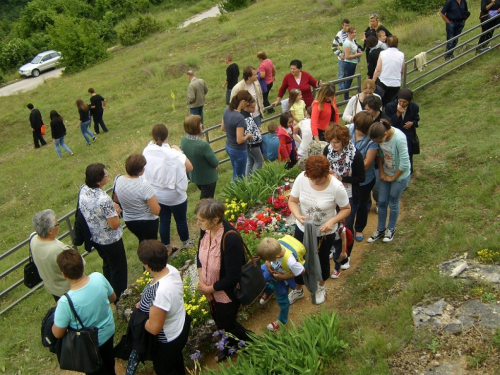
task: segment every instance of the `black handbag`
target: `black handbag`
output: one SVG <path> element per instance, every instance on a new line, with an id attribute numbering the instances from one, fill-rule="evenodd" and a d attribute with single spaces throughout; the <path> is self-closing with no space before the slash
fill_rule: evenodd
<path id="1" fill-rule="evenodd" d="M 416 155 L 420 154 L 420 145 L 419 138 L 416 132 L 415 132 L 413 140 L 412 148 L 412 152 L 415 156 Z"/>
<path id="2" fill-rule="evenodd" d="M 242 268 L 242 274 L 240 282 L 236 286 L 234 290 L 234 294 L 237 301 L 244 305 L 250 305 L 262 294 L 266 286 L 266 282 L 260 266 L 260 257 L 254 256 L 253 257 L 238 231 L 230 230 L 224 235 L 223 244 L 223 249 L 225 249 L 225 239 L 228 233 L 234 232 L 239 236 L 245 249 L 245 255 L 246 263 Z"/>
<path id="3" fill-rule="evenodd" d="M 28 264 L 25 265 L 24 270 L 24 285 L 31 289 L 43 281 L 40 276 L 36 265 L 33 260 L 31 246 L 31 242 L 32 238 L 36 235 L 36 232 L 33 232 L 30 237 L 29 246 L 29 255 Z"/>
<path id="4" fill-rule="evenodd" d="M 91 236 L 90 230 L 86 221 L 79 207 L 79 201 L 80 197 L 81 189 L 80 189 L 75 216 L 75 221 L 73 230 L 71 238 L 73 246 L 80 246 L 85 244 L 85 250 L 91 253 L 92 249 L 92 245 L 90 240 Z"/>
<path id="5" fill-rule="evenodd" d="M 60 369 L 67 370 L 89 373 L 97 371 L 102 365 L 102 359 L 99 350 L 98 331 L 98 327 L 85 327 L 82 322 L 75 309 L 72 301 L 67 292 L 65 295 L 72 311 L 77 320 L 82 327 L 75 329 L 69 327 L 62 340 L 60 359 Z"/>

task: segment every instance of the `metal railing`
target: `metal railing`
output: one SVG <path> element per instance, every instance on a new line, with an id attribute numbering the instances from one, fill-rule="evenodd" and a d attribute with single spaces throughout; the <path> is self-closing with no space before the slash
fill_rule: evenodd
<path id="1" fill-rule="evenodd" d="M 421 89 L 429 84 L 434 82 L 455 70 L 463 66 L 489 52 L 500 45 L 499 43 L 488 49 L 481 49 L 477 42 L 470 46 L 469 43 L 476 40 L 500 27 L 498 26 L 472 37 L 470 33 L 483 26 L 489 23 L 500 19 L 500 15 L 497 16 L 489 19 L 480 24 L 471 28 L 457 36 L 438 45 L 425 52 L 427 57 L 427 62 L 426 66 L 432 68 L 424 72 L 419 71 L 416 66 L 416 59 L 413 58 L 405 62 L 405 66 L 402 85 L 404 87 L 411 88 L 413 92 Z M 446 46 L 447 43 L 464 37 L 471 37 L 470 38 L 456 45 L 452 50 L 442 52 L 438 50 Z M 443 63 L 439 64 L 438 60 L 445 57 L 448 54 L 455 51 L 460 52 L 458 55 L 444 61 Z M 456 65 L 450 65 L 473 51 L 474 55 L 466 60 Z M 491 43 L 500 36 L 497 32 L 488 42 Z M 421 82 L 426 78 L 429 78 L 426 82 Z M 409 87 L 419 84 L 421 86 L 413 87 Z"/>
<path id="2" fill-rule="evenodd" d="M 220 130 L 221 123 L 204 130 L 202 134 L 209 144 L 213 145 L 216 142 L 224 140 L 227 135 Z M 357 93 L 361 92 L 361 74 L 356 75 L 338 80 L 328 81 L 335 84 L 352 79 L 356 84 L 345 90 L 339 90 L 335 96 L 343 95 L 345 92 L 356 91 Z M 73 235 L 74 228 L 71 219 L 74 217 L 76 209 L 58 219 L 58 223 L 66 223 L 67 230 L 57 238 L 60 240 Z M 22 301 L 30 296 L 44 285 L 42 282 L 11 303 L 0 312 L 1 315 L 15 306 Z M 29 243 L 29 237 L 23 241 L 7 251 L 0 255 L 0 261 L 1 261 L 14 254 L 21 249 L 25 249 L 27 255 L 29 251 L 25 248 Z M 0 281 L 20 268 L 28 262 L 29 257 L 27 256 L 0 274 Z M 15 281 L 5 289 L 0 292 L 0 299 L 4 297 L 19 286 L 24 285 L 24 278 L 20 278 Z M 282 114 L 280 113 L 266 117 L 261 123 L 265 123 L 274 120 Z M 344 106 L 348 101 L 342 100 L 337 103 L 338 108 Z M 217 154 L 225 152 L 225 148 L 224 147 L 213 150 Z M 220 163 L 228 162 L 230 158 L 225 158 L 220 161 Z M 217 131 L 222 134 L 215 135 L 211 138 L 211 134 Z M 107 190 L 108 195 L 112 191 L 112 187 Z M 89 253 L 85 251 L 82 255 L 86 257 Z M 265 107 L 268 109 L 274 107 Z M 316 95 L 317 88 L 314 92 Z"/>
<path id="3" fill-rule="evenodd" d="M 356 93 L 361 93 L 361 74 L 356 74 L 352 76 L 326 82 L 336 84 L 346 81 L 353 80 L 350 88 L 336 91 L 336 97 L 343 97 L 345 92 L 349 92 L 356 91 Z M 202 135 L 208 143 L 212 145 L 217 142 L 225 139 L 226 135 L 222 132 L 220 123 L 204 130 Z M 262 122 L 262 124 L 275 120 L 280 117 L 281 113 L 277 113 L 267 117 Z M 342 100 L 337 101 L 337 107 L 341 108 L 346 105 L 348 101 L 342 99 Z M 215 154 L 219 154 L 226 151 L 224 146 L 223 146 L 214 150 Z M 229 157 L 220 160 L 220 164 L 222 164 L 230 161 Z M 319 88 L 315 88 L 313 92 L 315 96 Z M 277 107 L 270 106 L 263 109 L 266 110 Z M 342 117 L 342 113 L 340 113 L 340 117 Z M 264 132 L 261 134 L 265 134 L 268 132 Z M 213 132 L 216 134 L 212 136 Z"/>

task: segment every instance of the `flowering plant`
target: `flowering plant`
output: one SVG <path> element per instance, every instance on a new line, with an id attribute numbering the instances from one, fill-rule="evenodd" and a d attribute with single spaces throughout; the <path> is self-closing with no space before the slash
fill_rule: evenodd
<path id="1" fill-rule="evenodd" d="M 235 226 L 237 230 L 243 233 L 256 233 L 257 238 L 260 238 L 260 234 L 263 232 L 283 232 L 290 233 L 292 229 L 292 225 L 288 224 L 285 217 L 290 214 L 288 206 L 285 201 L 286 207 L 281 207 L 280 212 L 275 212 L 271 207 L 265 207 L 264 209 L 256 211 L 248 218 L 243 215 L 241 215 L 233 225 Z"/>
<path id="2" fill-rule="evenodd" d="M 208 302 L 205 296 L 200 293 L 197 289 L 193 289 L 190 287 L 191 283 L 189 279 L 184 280 L 183 291 L 184 304 L 186 311 L 192 319 L 192 328 L 203 324 L 211 318 L 211 316 L 209 313 L 209 307 Z"/>
<path id="3" fill-rule="evenodd" d="M 225 214 L 225 219 L 229 221 L 233 221 L 239 216 L 243 214 L 244 215 L 247 210 L 247 203 L 246 203 L 242 201 L 237 201 L 234 197 L 231 201 L 228 199 L 225 200 L 226 209 Z"/>
<path id="4" fill-rule="evenodd" d="M 278 195 L 276 199 L 272 196 L 267 199 L 267 205 L 275 210 L 280 212 L 283 216 L 288 216 L 292 213 L 291 212 L 288 205 L 287 198 L 282 194 L 282 189 L 280 186 L 278 189 L 277 187 Z"/>
<path id="5" fill-rule="evenodd" d="M 152 277 L 148 271 L 144 271 L 141 277 L 140 277 L 136 280 L 137 286 L 137 288 L 140 294 L 142 294 L 142 292 L 146 286 L 150 283 L 153 278 Z"/>

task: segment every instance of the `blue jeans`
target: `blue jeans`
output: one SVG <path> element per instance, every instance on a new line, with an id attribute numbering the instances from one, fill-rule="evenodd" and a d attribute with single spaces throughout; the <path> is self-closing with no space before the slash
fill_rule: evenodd
<path id="1" fill-rule="evenodd" d="M 64 142 L 64 140 L 65 136 L 62 137 L 58 139 L 54 139 L 55 143 L 55 148 L 60 158 L 61 156 L 62 158 L 62 153 L 60 147 L 64 148 L 69 154 L 72 154 L 72 152 L 69 148 Z"/>
<path id="2" fill-rule="evenodd" d="M 446 24 L 446 32 L 447 40 L 449 40 L 456 36 L 458 36 L 462 31 L 465 25 L 465 21 L 456 22 L 458 21 L 452 21 L 448 24 Z M 448 51 L 452 49 L 457 45 L 458 41 L 458 39 L 456 39 L 452 41 L 447 43 L 446 47 L 446 51 Z M 449 52 L 451 53 L 446 54 L 447 57 L 452 57 L 453 55 L 453 51 Z"/>
<path id="3" fill-rule="evenodd" d="M 276 296 L 276 299 L 280 308 L 280 312 L 278 317 L 278 321 L 284 324 L 286 324 L 288 320 L 289 310 L 290 303 L 288 297 L 288 290 L 289 288 L 287 283 L 286 292 L 282 294 L 280 293 L 280 289 L 277 284 L 277 282 L 273 277 L 267 284 L 265 289 L 263 293 L 270 294 L 274 291 Z"/>
<path id="4" fill-rule="evenodd" d="M 87 143 L 88 144 L 90 144 L 90 139 L 89 141 L 88 135 L 89 135 L 93 138 L 95 138 L 94 134 L 89 130 L 89 126 L 91 125 L 91 120 L 87 120 L 89 121 L 82 122 L 80 125 L 80 128 L 81 132 Z"/>
<path id="5" fill-rule="evenodd" d="M 248 154 L 246 168 L 246 174 L 247 176 L 251 174 L 262 167 L 264 160 L 260 147 L 254 147 L 248 149 Z"/>
<path id="6" fill-rule="evenodd" d="M 190 108 L 190 114 L 193 115 L 197 115 L 201 116 L 202 120 L 202 124 L 203 122 L 203 106 L 199 106 L 201 107 Z"/>
<path id="7" fill-rule="evenodd" d="M 247 149 L 234 149 L 226 145 L 225 150 L 229 156 L 233 170 L 233 181 L 236 181 L 237 178 L 244 178 L 245 176 L 247 159 L 248 151 Z"/>
<path id="8" fill-rule="evenodd" d="M 377 206 L 378 208 L 378 223 L 377 228 L 380 232 L 386 228 L 387 212 L 387 207 L 390 206 L 390 213 L 387 228 L 391 230 L 394 230 L 400 212 L 399 202 L 402 195 L 408 184 L 411 174 L 408 177 L 400 181 L 388 182 L 380 180 L 379 189 L 379 194 Z"/>
<path id="9" fill-rule="evenodd" d="M 232 91 L 231 89 L 227 89 L 226 92 L 226 105 L 229 105 L 231 96 L 231 91 Z"/>
<path id="10" fill-rule="evenodd" d="M 260 115 L 256 117 L 253 117 L 253 119 L 256 124 L 259 128 L 261 128 L 262 116 L 263 115 Z"/>
<path id="11" fill-rule="evenodd" d="M 176 224 L 177 232 L 182 242 L 189 240 L 189 231 L 187 221 L 187 210 L 188 204 L 187 199 L 183 203 L 176 205 L 171 206 L 162 204 L 160 203 L 161 210 L 159 216 L 160 220 L 159 229 L 161 241 L 164 245 L 170 245 L 170 233 L 171 215 L 173 214 Z"/>
<path id="12" fill-rule="evenodd" d="M 357 64 L 356 63 L 346 62 L 344 60 L 344 78 L 353 76 L 355 73 Z M 347 89 L 351 87 L 352 81 L 352 79 L 345 81 L 344 84 L 343 89 Z M 349 92 L 345 92 L 344 95 L 344 99 L 347 100 L 349 99 Z"/>
<path id="13" fill-rule="evenodd" d="M 341 79 L 345 77 L 344 72 L 345 61 L 341 60 L 338 60 L 338 79 Z M 345 82 L 341 82 L 339 83 L 338 84 L 338 89 L 341 90 L 345 87 L 344 86 Z"/>

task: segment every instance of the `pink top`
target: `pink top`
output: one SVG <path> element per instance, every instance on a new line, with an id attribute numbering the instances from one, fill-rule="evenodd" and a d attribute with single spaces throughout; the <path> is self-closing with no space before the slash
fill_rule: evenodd
<path id="1" fill-rule="evenodd" d="M 265 78 L 266 84 L 269 84 L 274 81 L 274 78 L 272 74 L 273 68 L 273 62 L 268 58 L 264 60 L 263 60 L 261 64 L 258 69 L 259 72 L 265 72 Z"/>
<path id="2" fill-rule="evenodd" d="M 202 281 L 209 287 L 219 280 L 221 263 L 221 241 L 223 236 L 224 230 L 222 225 L 211 242 L 211 238 L 210 231 L 206 231 L 200 243 L 199 258 L 202 266 L 201 271 Z M 233 302 L 222 289 L 221 291 L 217 291 L 213 294 L 215 301 L 222 303 L 228 303 Z"/>
<path id="3" fill-rule="evenodd" d="M 318 83 L 309 73 L 302 71 L 301 79 L 299 85 L 294 76 L 290 73 L 286 74 L 283 79 L 283 81 L 278 93 L 278 97 L 282 98 L 286 90 L 290 91 L 293 89 L 297 88 L 301 91 L 303 98 L 304 102 L 306 103 L 306 107 L 311 106 L 314 99 L 311 89 L 311 87 L 317 87 Z"/>

